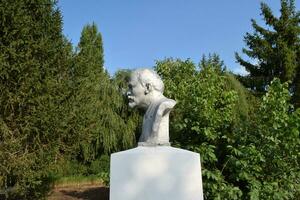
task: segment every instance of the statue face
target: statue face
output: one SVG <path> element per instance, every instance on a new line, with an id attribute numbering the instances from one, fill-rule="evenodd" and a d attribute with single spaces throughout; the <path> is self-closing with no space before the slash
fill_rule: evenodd
<path id="1" fill-rule="evenodd" d="M 129 101 L 129 106 L 132 108 L 136 106 L 138 107 L 142 107 L 142 108 L 147 106 L 146 88 L 142 86 L 142 85 L 138 80 L 136 76 L 131 76 L 131 78 L 128 85 L 129 89 L 127 93 L 127 97 Z"/>

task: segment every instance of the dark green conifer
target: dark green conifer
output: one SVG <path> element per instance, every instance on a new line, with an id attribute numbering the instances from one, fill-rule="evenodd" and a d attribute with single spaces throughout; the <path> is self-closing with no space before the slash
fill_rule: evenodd
<path id="1" fill-rule="evenodd" d="M 60 148 L 60 140 L 63 135 L 65 104 L 68 94 L 66 90 L 70 50 L 69 45 L 62 34 L 62 26 L 60 13 L 53 0 L 0 0 L 0 7 L 0 119 L 0 191 L 4 191 L 8 198 L 25 199 L 35 199 L 41 197 L 47 189 L 47 169 Z"/>
<path id="2" fill-rule="evenodd" d="M 128 118 L 121 115 L 124 105 L 124 100 L 114 81 L 110 79 L 109 75 L 104 69 L 104 63 L 102 39 L 101 34 L 99 33 L 96 24 L 84 26 L 82 31 L 74 66 L 74 96 L 73 105 L 74 121 L 78 138 L 78 148 L 79 154 L 76 155 L 83 161 L 88 163 L 98 158 L 102 155 L 118 150 L 130 147 L 134 144 L 135 137 L 134 136 L 136 124 Z"/>
<path id="3" fill-rule="evenodd" d="M 252 26 L 254 30 L 254 33 L 246 33 L 245 40 L 246 46 L 249 48 L 243 48 L 243 53 L 247 55 L 253 62 L 248 61 L 243 59 L 236 53 L 237 62 L 244 66 L 250 74 L 245 77 L 241 77 L 242 82 L 248 87 L 259 94 L 263 94 L 272 80 L 276 77 L 283 81 L 291 81 L 290 90 L 294 97 L 294 103 L 298 105 L 300 103 L 299 94 L 300 86 L 299 79 L 300 61 L 299 63 L 300 53 L 300 37 L 299 39 L 300 29 L 299 25 L 300 21 L 300 13 L 295 9 L 295 0 L 281 0 L 281 8 L 279 17 L 275 16 L 268 5 L 264 3 L 261 3 L 261 14 L 266 24 L 267 27 L 258 25 L 256 21 L 252 19 Z"/>

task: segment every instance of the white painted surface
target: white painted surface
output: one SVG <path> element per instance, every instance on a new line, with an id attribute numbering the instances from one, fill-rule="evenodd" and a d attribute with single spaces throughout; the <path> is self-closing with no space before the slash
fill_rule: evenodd
<path id="1" fill-rule="evenodd" d="M 110 189 L 110 200 L 203 200 L 202 184 L 200 158 L 200 154 L 176 148 L 164 146 L 150 147 L 142 147 L 142 146 L 133 149 L 112 154 L 111 158 Z"/>

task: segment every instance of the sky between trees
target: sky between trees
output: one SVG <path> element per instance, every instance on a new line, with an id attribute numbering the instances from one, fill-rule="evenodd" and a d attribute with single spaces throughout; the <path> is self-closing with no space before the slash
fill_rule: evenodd
<path id="1" fill-rule="evenodd" d="M 257 20 L 260 25 L 264 25 L 260 11 L 260 0 L 244 1 L 219 1 L 215 0 L 205 1 L 191 0 L 187 1 L 181 0 L 166 0 L 162 1 L 156 0 L 151 1 L 141 0 L 120 1 L 112 0 L 96 1 L 98 0 L 89 0 L 87 1 L 59 1 L 58 5 L 62 12 L 64 24 L 64 32 L 74 45 L 78 44 L 82 27 L 88 23 L 96 23 L 102 35 L 105 49 L 105 67 L 112 75 L 119 69 L 126 68 L 151 67 L 155 65 L 155 61 L 170 57 L 185 59 L 190 58 L 193 62 L 198 63 L 203 54 L 213 53 L 217 53 L 229 69 L 236 73 L 240 73 L 245 74 L 245 70 L 237 64 L 234 56 L 234 52 L 240 52 L 244 45 L 243 38 L 246 32 L 252 32 L 250 18 Z M 279 16 L 280 1 L 270 0 L 264 0 L 271 8 L 276 16 Z M 295 4 L 298 11 L 300 7 L 300 2 L 296 0 Z"/>

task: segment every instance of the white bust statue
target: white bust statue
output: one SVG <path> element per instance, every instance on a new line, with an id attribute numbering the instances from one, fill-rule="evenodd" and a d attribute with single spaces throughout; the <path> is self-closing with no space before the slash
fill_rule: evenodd
<path id="1" fill-rule="evenodd" d="M 174 100 L 166 98 L 163 94 L 164 85 L 161 79 L 155 71 L 148 69 L 138 69 L 132 72 L 129 83 L 129 89 L 127 95 L 129 102 L 129 107 L 138 107 L 144 109 L 146 112 L 143 119 L 142 133 L 139 139 L 138 146 L 147 146 L 166 145 L 170 145 L 169 140 L 169 113 L 176 103 Z"/>

